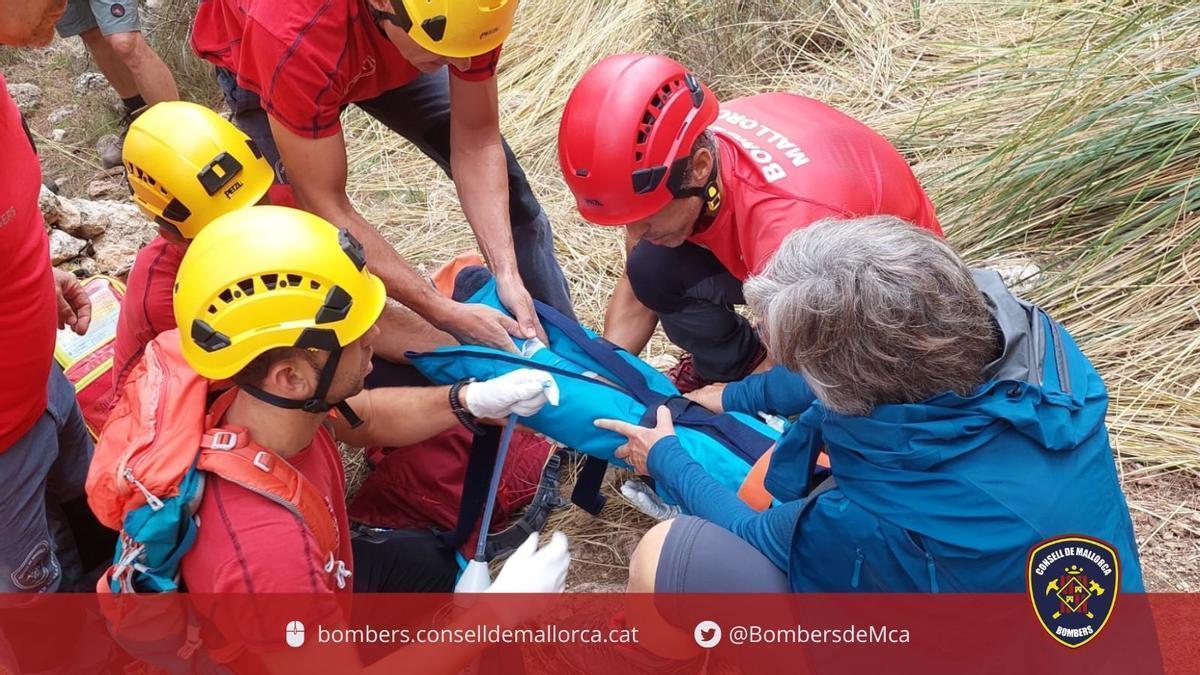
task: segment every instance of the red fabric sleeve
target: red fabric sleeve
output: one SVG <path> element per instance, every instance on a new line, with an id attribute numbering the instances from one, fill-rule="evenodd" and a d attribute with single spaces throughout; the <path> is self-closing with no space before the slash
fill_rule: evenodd
<path id="1" fill-rule="evenodd" d="M 146 345 L 159 334 L 177 327 L 173 312 L 173 287 L 182 255 L 177 249 L 160 237 L 139 251 L 129 276 L 126 292 L 118 322 L 115 340 L 114 362 L 115 384 L 119 388 L 134 365 L 140 358 Z"/>
<path id="2" fill-rule="evenodd" d="M 748 244 L 745 258 L 751 274 L 760 274 L 780 247 L 784 238 L 791 233 L 825 218 L 843 218 L 847 215 L 828 207 L 792 199 L 776 198 L 767 200 L 756 206 L 753 212 L 754 231 L 752 240 Z"/>
<path id="3" fill-rule="evenodd" d="M 328 39 L 319 26 L 305 34 L 303 48 L 295 49 L 249 19 L 241 48 L 241 61 L 236 69 L 239 86 L 258 93 L 263 110 L 295 134 L 309 138 L 324 138 L 340 132 L 340 102 L 334 94 L 337 87 L 329 74 L 336 71 L 336 63 L 322 62 L 338 58 L 343 51 L 341 45 L 323 49 L 314 43 Z"/>
<path id="4" fill-rule="evenodd" d="M 451 65 L 450 72 L 457 78 L 468 81 L 483 81 L 494 77 L 497 69 L 499 57 L 503 44 L 488 53 L 472 58 L 466 70 L 461 70 Z"/>

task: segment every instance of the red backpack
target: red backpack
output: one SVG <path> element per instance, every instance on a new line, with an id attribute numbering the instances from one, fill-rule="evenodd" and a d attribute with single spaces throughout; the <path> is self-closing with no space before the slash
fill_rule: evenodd
<path id="1" fill-rule="evenodd" d="M 491 437 L 477 438 L 465 428 L 455 427 L 424 441 L 403 447 L 368 449 L 367 458 L 374 468 L 348 506 L 350 520 L 367 525 L 392 529 L 413 528 L 432 528 L 441 532 L 444 543 L 469 555 L 473 553 L 479 530 L 483 503 L 496 451 Z M 553 455 L 550 442 L 530 432 L 516 431 L 512 438 L 498 488 L 490 530 L 494 533 L 514 521 L 524 508 L 529 518 L 526 535 L 513 539 L 518 546 L 530 532 L 539 531 L 549 511 L 559 505 L 557 472 L 561 458 Z M 488 549 L 499 555 L 510 546 L 506 538 L 492 534 Z"/>

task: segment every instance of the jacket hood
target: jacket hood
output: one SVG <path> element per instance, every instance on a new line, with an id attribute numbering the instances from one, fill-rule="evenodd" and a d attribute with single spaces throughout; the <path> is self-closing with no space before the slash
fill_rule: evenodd
<path id="1" fill-rule="evenodd" d="M 1011 294 L 996 271 L 977 270 L 972 273 L 1003 339 L 1002 355 L 985 367 L 988 378 L 970 397 L 947 392 L 916 404 L 881 405 L 868 416 L 843 416 L 829 411 L 818 403 L 806 414 L 821 415 L 820 427 L 826 443 L 852 449 L 870 464 L 885 468 L 925 469 L 975 450 L 1002 433 L 1014 430 L 1046 449 L 1061 452 L 1070 451 L 1103 428 L 1107 394 L 1098 375 L 1064 329 L 1039 308 Z"/>

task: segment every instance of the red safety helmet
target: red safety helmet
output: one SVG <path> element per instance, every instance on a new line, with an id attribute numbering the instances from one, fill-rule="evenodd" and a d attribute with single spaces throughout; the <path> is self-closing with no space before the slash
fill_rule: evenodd
<path id="1" fill-rule="evenodd" d="M 661 55 L 626 54 L 607 57 L 591 67 L 571 93 L 564 110 L 558 137 L 559 163 L 565 180 L 575 197 L 582 217 L 599 225 L 624 225 L 641 221 L 662 209 L 674 198 L 705 195 L 708 187 L 682 188 L 687 162 L 696 139 L 717 118 L 719 103 L 713 94 L 696 76 L 675 60 Z"/>

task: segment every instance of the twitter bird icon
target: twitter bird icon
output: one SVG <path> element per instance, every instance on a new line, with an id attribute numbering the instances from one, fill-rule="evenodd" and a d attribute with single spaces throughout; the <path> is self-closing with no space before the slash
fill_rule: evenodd
<path id="1" fill-rule="evenodd" d="M 705 649 L 710 649 L 718 645 L 722 638 L 722 632 L 721 628 L 716 622 L 709 620 L 698 622 L 694 630 L 694 639 L 699 646 Z"/>

